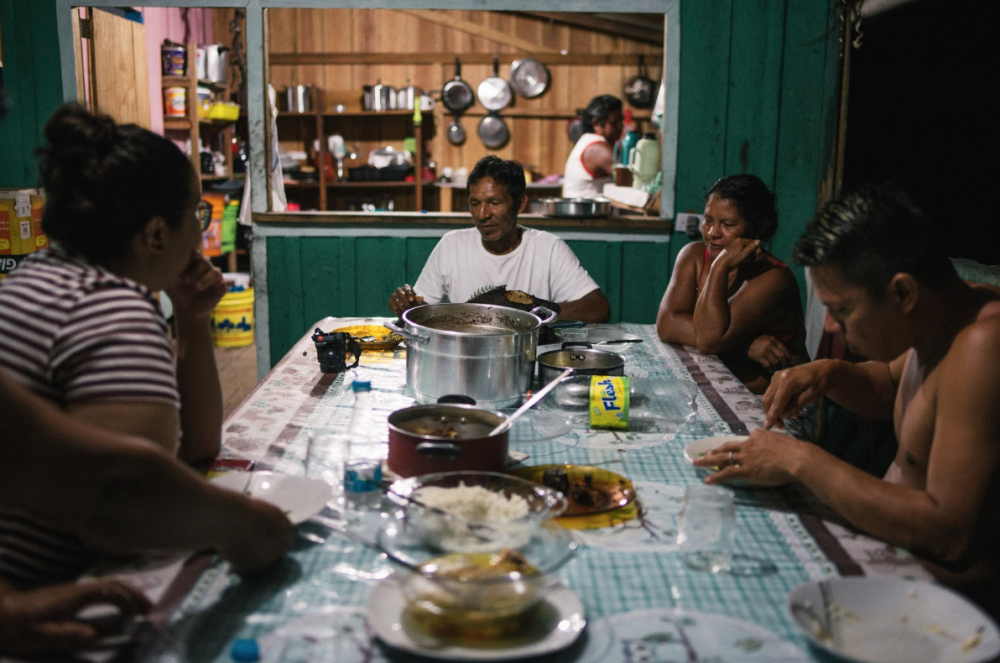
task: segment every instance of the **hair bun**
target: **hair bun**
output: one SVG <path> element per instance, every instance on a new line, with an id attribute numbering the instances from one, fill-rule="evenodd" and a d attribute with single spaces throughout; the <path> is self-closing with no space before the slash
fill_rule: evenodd
<path id="1" fill-rule="evenodd" d="M 70 104 L 61 108 L 50 118 L 45 127 L 45 135 L 51 147 L 51 152 L 59 158 L 79 162 L 94 159 L 101 160 L 111 152 L 114 144 L 116 129 L 115 121 L 107 115 L 93 115 L 77 104 Z"/>

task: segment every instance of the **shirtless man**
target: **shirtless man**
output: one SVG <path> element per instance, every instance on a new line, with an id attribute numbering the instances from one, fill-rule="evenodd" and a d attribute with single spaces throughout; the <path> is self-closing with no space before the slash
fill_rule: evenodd
<path id="1" fill-rule="evenodd" d="M 841 330 L 849 348 L 873 360 L 859 365 L 837 360 L 818 361 L 777 372 L 763 399 L 767 428 L 826 396 L 864 417 L 893 419 L 899 443 L 898 454 L 883 480 L 873 477 L 843 462 L 814 445 L 772 432 L 757 429 L 744 444 L 727 444 L 695 464 L 723 468 L 705 481 L 720 484 L 738 478 L 767 486 L 799 481 L 854 526 L 918 556 L 938 579 L 969 594 L 996 616 L 1000 611 L 1000 463 L 1000 295 L 993 289 L 966 284 L 956 275 L 931 224 L 902 192 L 872 187 L 827 204 L 793 248 L 794 258 L 809 269 L 818 296 L 827 307 L 826 328 Z"/>

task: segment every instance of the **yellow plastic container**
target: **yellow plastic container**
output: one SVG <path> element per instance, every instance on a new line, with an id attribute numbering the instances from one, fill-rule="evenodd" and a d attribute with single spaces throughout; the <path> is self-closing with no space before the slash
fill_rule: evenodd
<path id="1" fill-rule="evenodd" d="M 253 321 L 254 295 L 252 287 L 243 291 L 226 293 L 213 312 L 211 320 L 211 327 L 214 344 L 219 347 L 240 347 L 250 345 L 254 343 Z"/>

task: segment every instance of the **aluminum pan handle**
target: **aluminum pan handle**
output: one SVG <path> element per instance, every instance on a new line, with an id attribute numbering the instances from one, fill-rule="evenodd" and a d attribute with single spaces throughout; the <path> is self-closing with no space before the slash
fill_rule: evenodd
<path id="1" fill-rule="evenodd" d="M 430 336 L 426 336 L 418 334 L 402 328 L 394 323 L 388 321 L 383 323 L 384 327 L 405 338 L 409 341 L 422 344 L 426 343 L 430 340 Z"/>
<path id="2" fill-rule="evenodd" d="M 541 325 L 546 325 L 553 321 L 557 318 L 558 314 L 551 310 L 543 306 L 538 306 L 531 309 L 530 313 L 544 319 L 541 320 Z"/>

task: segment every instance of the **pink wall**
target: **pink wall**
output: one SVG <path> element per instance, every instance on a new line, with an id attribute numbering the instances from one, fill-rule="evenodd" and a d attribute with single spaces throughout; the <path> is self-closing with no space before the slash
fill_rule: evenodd
<path id="1" fill-rule="evenodd" d="M 200 44 L 210 44 L 214 42 L 212 20 L 212 10 L 204 8 L 142 8 L 145 29 L 149 82 L 151 129 L 159 133 L 163 133 L 163 115 L 162 72 L 160 48 L 164 39 L 179 43 L 194 42 Z M 194 62 L 192 57 L 189 61 L 192 67 Z"/>

